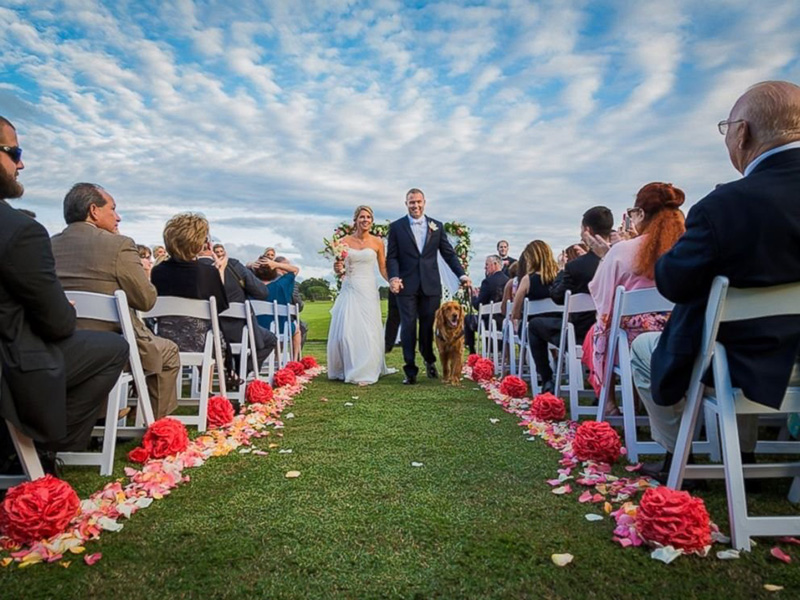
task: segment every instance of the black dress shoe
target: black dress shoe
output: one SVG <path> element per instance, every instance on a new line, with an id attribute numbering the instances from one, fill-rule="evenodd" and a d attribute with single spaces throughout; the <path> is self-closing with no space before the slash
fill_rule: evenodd
<path id="1" fill-rule="evenodd" d="M 542 388 L 542 393 L 548 393 L 553 394 L 555 389 L 555 386 L 553 381 L 552 380 L 548 380 L 543 383 Z"/>
<path id="2" fill-rule="evenodd" d="M 426 373 L 428 378 L 434 379 L 438 379 L 438 374 L 436 366 L 436 363 L 426 363 Z"/>
<path id="3" fill-rule="evenodd" d="M 406 385 L 413 385 L 417 383 L 416 376 L 408 375 L 403 379 L 403 384 Z"/>

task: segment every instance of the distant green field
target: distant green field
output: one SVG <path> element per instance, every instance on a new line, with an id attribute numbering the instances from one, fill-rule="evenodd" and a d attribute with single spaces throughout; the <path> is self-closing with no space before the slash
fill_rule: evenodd
<path id="1" fill-rule="evenodd" d="M 301 315 L 301 319 L 307 323 L 309 328 L 308 340 L 326 342 L 330 323 L 330 310 L 333 304 L 333 301 L 323 301 L 313 302 L 307 301 Z M 382 315 L 385 321 L 387 310 L 387 301 L 382 299 L 381 303 Z"/>

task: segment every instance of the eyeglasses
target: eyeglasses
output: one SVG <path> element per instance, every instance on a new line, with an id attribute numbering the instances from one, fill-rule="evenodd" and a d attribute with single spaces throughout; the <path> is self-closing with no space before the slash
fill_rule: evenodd
<path id="1" fill-rule="evenodd" d="M 723 120 L 718 123 L 718 129 L 721 135 L 726 135 L 730 125 L 733 124 L 742 122 L 746 121 L 743 118 L 738 120 Z"/>
<path id="2" fill-rule="evenodd" d="M 22 151 L 21 147 L 17 146 L 0 146 L 0 150 L 8 155 L 15 163 L 19 163 L 21 161 Z"/>
<path id="3" fill-rule="evenodd" d="M 634 213 L 635 214 L 641 212 L 643 213 L 644 211 L 645 210 L 640 207 L 632 207 L 634 208 L 630 208 L 626 209 L 626 214 L 630 217 L 632 217 Z"/>

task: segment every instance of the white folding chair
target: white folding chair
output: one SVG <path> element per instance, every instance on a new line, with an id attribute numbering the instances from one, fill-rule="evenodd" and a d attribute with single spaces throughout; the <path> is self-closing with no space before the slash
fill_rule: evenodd
<path id="1" fill-rule="evenodd" d="M 260 367 L 260 375 L 264 375 L 264 369 L 266 373 L 267 382 L 272 384 L 274 378 L 276 358 L 281 356 L 281 339 L 277 335 L 277 321 L 275 318 L 275 309 L 276 303 L 259 300 L 248 300 L 253 312 L 256 317 L 261 316 L 269 316 L 273 317 L 269 330 L 278 337 L 276 348 L 269 356 L 265 365 Z"/>
<path id="2" fill-rule="evenodd" d="M 519 377 L 524 378 L 527 372 L 530 382 L 531 392 L 534 397 L 542 391 L 538 381 L 538 374 L 529 341 L 528 328 L 529 319 L 537 315 L 549 313 L 562 314 L 564 310 L 564 306 L 556 304 L 551 298 L 532 300 L 525 298 L 523 306 L 523 317 L 521 323 L 520 346 L 518 373 Z"/>
<path id="3" fill-rule="evenodd" d="M 58 456 L 65 464 L 86 465 L 99 465 L 101 475 L 112 475 L 113 464 L 117 439 L 141 436 L 154 419 L 144 372 L 142 366 L 125 291 L 117 290 L 113 295 L 76 291 L 67 291 L 66 296 L 74 305 L 78 318 L 113 323 L 119 327 L 129 346 L 129 358 L 130 372 L 123 371 L 109 395 L 104 427 L 94 427 L 92 435 L 103 439 L 101 452 L 85 452 L 81 451 L 59 452 Z M 118 419 L 118 411 L 128 405 L 128 392 L 132 382 L 138 394 L 136 404 L 136 425 L 131 427 L 125 425 L 124 419 Z"/>
<path id="4" fill-rule="evenodd" d="M 218 317 L 239 319 L 243 322 L 241 339 L 235 342 L 231 339 L 229 346 L 233 354 L 239 356 L 238 378 L 242 381 L 238 391 L 228 390 L 228 398 L 243 403 L 246 396 L 248 370 L 252 369 L 255 377 L 258 380 L 260 367 L 257 360 L 255 338 L 249 301 L 242 303 L 231 303 L 226 311 L 220 313 Z"/>
<path id="5" fill-rule="evenodd" d="M 557 396 L 567 391 L 570 405 L 570 419 L 577 421 L 581 415 L 596 415 L 596 406 L 585 406 L 580 404 L 580 396 L 588 396 L 594 401 L 594 391 L 585 389 L 584 380 L 584 369 L 581 361 L 583 340 L 577 341 L 573 324 L 569 320 L 570 315 L 595 311 L 595 305 L 590 294 L 572 294 L 569 290 L 565 293 L 564 304 L 554 383 Z M 562 381 L 566 374 L 566 384 Z"/>
<path id="6" fill-rule="evenodd" d="M 491 322 L 494 308 L 492 303 L 479 305 L 477 314 L 478 322 L 478 328 L 477 333 L 481 348 L 481 358 L 489 358 L 492 352 L 491 330 L 487 322 Z"/>
<path id="7" fill-rule="evenodd" d="M 179 352 L 181 367 L 178 376 L 178 401 L 180 405 L 198 405 L 198 415 L 173 415 L 173 417 L 188 425 L 196 425 L 201 433 L 207 429 L 207 419 L 208 399 L 212 392 L 212 383 L 215 370 L 218 376 L 220 394 L 226 397 L 225 377 L 216 299 L 212 296 L 207 300 L 190 299 L 178 297 L 159 297 L 154 307 L 142 316 L 149 318 L 178 317 L 192 317 L 210 321 L 211 327 L 206 336 L 203 352 Z M 195 368 L 200 368 L 199 391 L 198 397 L 182 398 L 183 367 L 190 367 L 193 373 Z"/>
<path id="8" fill-rule="evenodd" d="M 298 304 L 289 304 L 288 307 L 289 322 L 293 325 L 290 325 L 290 334 L 291 336 L 292 326 L 295 328 L 295 331 L 300 331 L 300 308 Z M 302 343 L 298 351 L 298 357 L 302 359 Z M 294 344 L 294 339 L 292 342 L 292 347 Z"/>
<path id="9" fill-rule="evenodd" d="M 14 426 L 10 421 L 6 420 L 6 424 L 17 454 L 23 469 L 25 475 L 0 475 L 0 489 L 7 489 L 14 486 L 29 480 L 34 480 L 44 476 L 44 472 L 32 438 L 25 435 Z M 0 365 L 0 381 L 2 378 L 2 368 Z"/>
<path id="10" fill-rule="evenodd" d="M 502 356 L 503 368 L 507 364 L 511 375 L 517 376 L 517 354 L 521 346 L 521 339 L 514 328 L 511 316 L 512 313 L 513 301 L 508 300 L 506 303 L 506 310 L 505 317 L 502 324 Z"/>
<path id="11" fill-rule="evenodd" d="M 749 477 L 768 478 L 793 477 L 793 482 L 789 492 L 789 502 L 800 502 L 800 462 L 742 464 L 737 415 L 765 415 L 786 417 L 790 414 L 800 412 L 800 386 L 788 387 L 780 408 L 774 409 L 748 400 L 741 390 L 732 386 L 725 347 L 717 338 L 720 323 L 785 315 L 800 316 L 800 283 L 761 288 L 738 289 L 729 287 L 728 278 L 717 276 L 713 282 L 706 311 L 700 351 L 695 360 L 668 482 L 669 487 L 679 490 L 684 478 L 725 478 L 732 544 L 735 549 L 750 550 L 752 536 L 800 536 L 800 517 L 796 514 L 777 516 L 752 516 L 748 515 L 744 478 Z M 711 409 L 719 419 L 723 465 L 687 465 L 691 440 L 703 404 Z M 774 452 L 796 451 L 797 442 L 773 442 L 770 450 Z M 709 366 L 713 371 L 714 388 L 705 387 L 702 380 Z"/>

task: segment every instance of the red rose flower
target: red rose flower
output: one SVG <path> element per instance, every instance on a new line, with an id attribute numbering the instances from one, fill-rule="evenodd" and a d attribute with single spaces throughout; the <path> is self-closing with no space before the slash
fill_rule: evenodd
<path id="1" fill-rule="evenodd" d="M 664 486 L 647 489 L 642 498 L 635 517 L 636 528 L 641 538 L 648 542 L 671 546 L 688 552 L 701 551 L 711 543 L 710 519 L 702 499 L 691 496 L 688 492 L 673 490 Z"/>
<path id="2" fill-rule="evenodd" d="M 302 364 L 306 370 L 311 369 L 318 367 L 318 364 L 314 357 L 311 356 L 307 356 L 302 359 Z"/>
<path id="3" fill-rule="evenodd" d="M 500 388 L 501 393 L 502 393 L 513 398 L 523 398 L 527 392 L 527 384 L 521 378 L 511 375 L 504 377 L 501 383 Z"/>
<path id="4" fill-rule="evenodd" d="M 468 367 L 473 368 L 475 364 L 481 357 L 480 355 L 476 354 L 470 354 L 467 359 L 467 363 L 466 363 Z"/>
<path id="5" fill-rule="evenodd" d="M 49 538 L 65 531 L 71 520 L 80 513 L 80 501 L 76 493 L 68 483 L 48 474 L 34 481 L 25 482 L 9 489 L 0 507 L 0 531 L 16 542 L 26 544 Z"/>
<path id="6" fill-rule="evenodd" d="M 217 428 L 228 425 L 233 421 L 234 415 L 234 410 L 230 401 L 225 396 L 212 396 L 208 402 L 207 423 L 210 428 Z"/>
<path id="7" fill-rule="evenodd" d="M 275 373 L 273 382 L 276 387 L 282 387 L 288 385 L 294 385 L 296 382 L 296 377 L 294 372 L 288 368 L 284 368 L 279 370 Z"/>
<path id="8" fill-rule="evenodd" d="M 564 400 L 550 393 L 544 393 L 536 396 L 532 402 L 531 411 L 534 417 L 539 420 L 546 421 L 560 421 L 564 419 L 566 412 Z"/>
<path id="9" fill-rule="evenodd" d="M 247 403 L 254 404 L 261 404 L 269 402 L 273 399 L 273 389 L 267 382 L 259 380 L 255 380 L 247 385 L 245 397 Z"/>
<path id="10" fill-rule="evenodd" d="M 305 369 L 304 365 L 300 362 L 296 361 L 291 361 L 286 364 L 286 368 L 290 370 L 297 376 L 303 375 L 305 373 Z"/>
<path id="11" fill-rule="evenodd" d="M 621 449 L 621 442 L 618 434 L 606 421 L 585 421 L 577 428 L 572 447 L 577 458 L 582 461 L 591 460 L 596 462 L 613 463 L 619 458 Z"/>
<path id="12" fill-rule="evenodd" d="M 187 432 L 184 424 L 173 418 L 166 417 L 155 421 L 149 426 L 142 439 L 142 445 L 149 453 L 150 457 L 155 458 L 162 458 L 179 453 L 187 449 L 189 441 Z"/>
<path id="13" fill-rule="evenodd" d="M 478 382 L 491 380 L 494 374 L 494 363 L 489 359 L 480 358 L 475 364 L 472 371 L 472 379 Z"/>
<path id="14" fill-rule="evenodd" d="M 145 463 L 150 457 L 148 450 L 140 446 L 135 448 L 128 453 L 128 459 L 133 462 L 140 463 Z"/>

